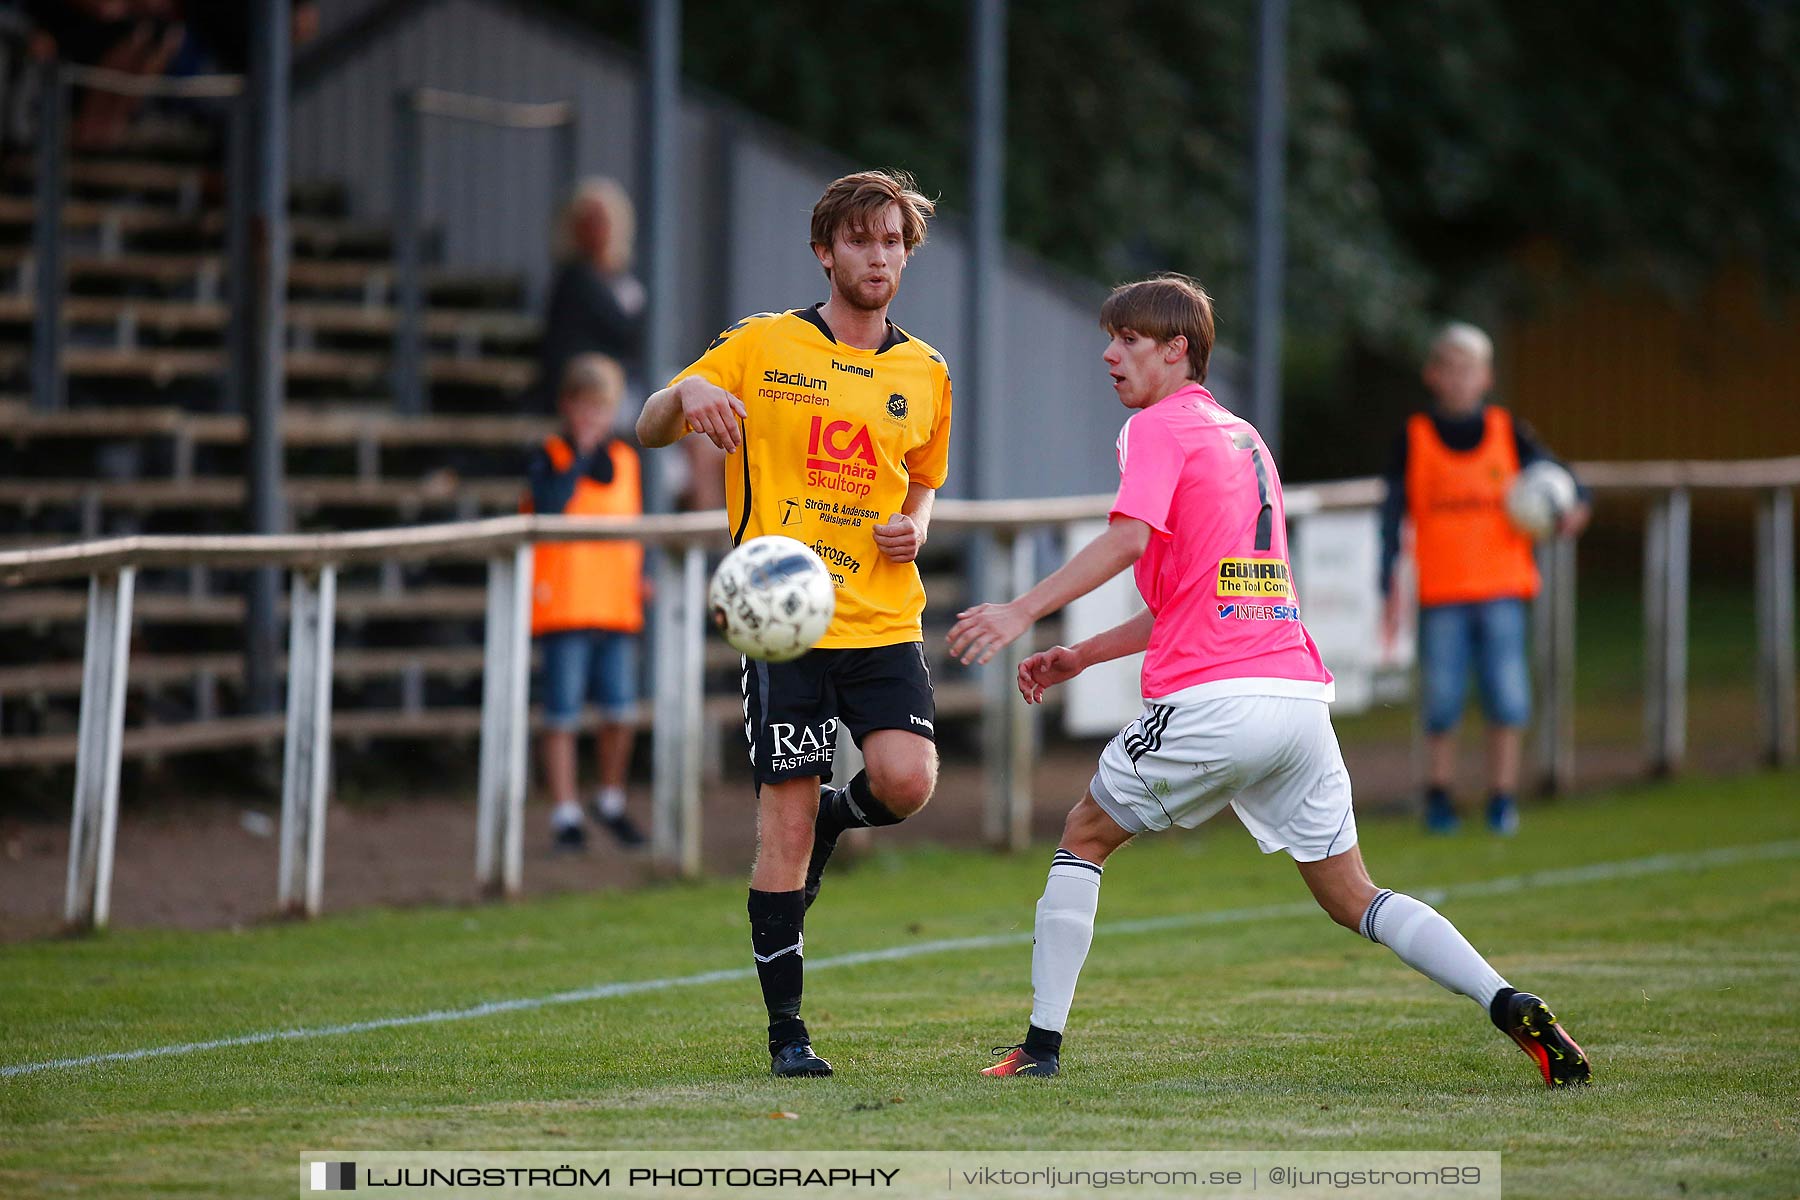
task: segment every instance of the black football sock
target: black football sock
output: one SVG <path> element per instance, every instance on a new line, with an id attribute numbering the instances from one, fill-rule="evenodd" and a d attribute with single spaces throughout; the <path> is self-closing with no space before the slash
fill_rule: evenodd
<path id="1" fill-rule="evenodd" d="M 846 827 L 840 814 L 841 802 L 838 795 L 847 789 L 821 784 L 818 811 L 815 820 L 815 846 L 820 839 L 833 843 Z"/>
<path id="2" fill-rule="evenodd" d="M 1517 990 L 1509 986 L 1500 989 L 1489 1003 L 1489 1013 L 1490 1019 L 1495 1026 L 1503 1032 L 1508 1032 L 1507 1015 L 1508 1003 Z"/>
<path id="3" fill-rule="evenodd" d="M 821 803 L 830 805 L 829 820 L 840 832 L 845 829 L 893 826 L 905 819 L 895 814 L 874 795 L 867 772 L 859 771 L 846 787 L 822 792 Z M 828 819 L 822 816 L 821 825 Z"/>
<path id="4" fill-rule="evenodd" d="M 818 815 L 815 820 L 813 849 L 810 856 L 804 893 L 806 906 L 810 907 L 819 894 L 824 869 L 832 854 L 839 836 L 848 829 L 891 826 L 903 821 L 874 795 L 866 771 L 859 771 L 845 787 L 834 789 L 827 787 L 821 789 Z"/>
<path id="5" fill-rule="evenodd" d="M 836 800 L 839 790 L 822 785 L 814 829 L 814 837 L 803 890 L 805 908 L 809 910 L 821 891 L 823 871 L 834 852 L 838 838 L 844 831 L 844 826 L 839 823 Z"/>
<path id="6" fill-rule="evenodd" d="M 1041 1061 L 1048 1058 L 1059 1056 L 1063 1036 L 1061 1032 L 1042 1029 L 1035 1025 L 1029 1025 L 1027 1034 L 1023 1044 L 1025 1053 L 1031 1057 Z"/>
<path id="7" fill-rule="evenodd" d="M 787 1043 L 808 1037 L 805 1026 L 799 1017 L 803 984 L 803 926 L 805 907 L 803 891 L 766 892 L 751 888 L 747 899 L 753 951 L 769 1021 L 770 1052 Z"/>

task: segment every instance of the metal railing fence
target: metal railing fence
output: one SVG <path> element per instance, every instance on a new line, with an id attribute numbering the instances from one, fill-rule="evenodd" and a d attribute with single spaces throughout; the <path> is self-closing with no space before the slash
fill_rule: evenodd
<path id="1" fill-rule="evenodd" d="M 227 336 L 232 371 L 227 380 L 229 410 L 242 410 L 242 397 L 235 392 L 247 358 L 252 310 L 244 295 L 250 232 L 250 148 L 249 99 L 242 75 L 173 77 L 137 75 L 101 68 L 53 62 L 38 67 L 39 119 L 35 166 L 32 264 L 34 301 L 30 372 L 32 406 L 41 411 L 61 409 L 66 403 L 66 377 L 62 368 L 64 337 L 62 305 L 65 286 L 63 208 L 67 190 L 67 122 L 70 90 L 76 86 L 133 96 L 218 100 L 228 111 L 226 252 L 232 300 Z M 200 198 L 196 193 L 185 199 L 196 207 Z"/>
<path id="2" fill-rule="evenodd" d="M 291 571 L 291 615 L 278 903 L 283 911 L 310 915 L 320 911 L 326 799 L 330 780 L 332 629 L 337 571 L 347 565 L 422 560 L 486 561 L 488 579 L 478 801 L 477 880 L 487 894 L 514 895 L 521 890 L 532 548 L 536 543 L 631 538 L 649 545 L 658 601 L 652 614 L 658 654 L 653 713 L 653 856 L 670 871 L 691 875 L 700 869 L 699 802 L 707 550 L 726 545 L 723 514 L 714 512 L 632 518 L 515 516 L 452 524 L 328 534 L 256 536 L 136 536 L 0 554 L 0 585 L 88 576 L 89 599 L 65 921 L 78 930 L 106 925 L 118 797 L 123 705 L 136 571 L 156 567 L 280 567 Z M 1792 763 L 1796 757 L 1794 489 L 1800 485 L 1800 458 L 1733 463 L 1584 464 L 1577 468 L 1594 490 L 1639 495 L 1647 501 L 1645 759 L 1652 773 L 1678 770 L 1685 750 L 1688 518 L 1693 490 L 1721 489 L 1756 493 L 1757 686 L 1763 754 L 1774 763 Z M 1017 850 L 1028 840 L 1036 710 L 1012 701 L 1010 684 L 1027 649 L 1024 640 L 983 668 L 984 832 L 991 843 Z M 1563 539 L 1544 546 L 1545 588 L 1538 607 L 1539 752 L 1549 787 L 1566 786 L 1572 774 L 1575 542 Z M 1011 596 L 1034 580 L 1030 532 L 1106 516 L 1112 496 L 1021 501 L 940 501 L 932 529 L 983 538 L 984 595 Z M 1299 538 L 1312 514 L 1377 507 L 1384 492 L 1378 479 L 1288 488 L 1287 511 Z"/>
<path id="3" fill-rule="evenodd" d="M 412 416 L 426 411 L 428 399 L 422 375 L 423 347 L 422 325 L 425 301 L 422 271 L 422 197 L 426 117 L 448 118 L 512 131 L 551 130 L 555 135 L 551 172 L 552 203 L 561 204 L 573 190 L 578 168 L 579 125 L 575 105 L 563 101 L 535 104 L 517 103 L 423 87 L 400 90 L 395 96 L 394 250 L 396 303 L 398 310 L 393 346 L 392 381 L 396 410 Z"/>

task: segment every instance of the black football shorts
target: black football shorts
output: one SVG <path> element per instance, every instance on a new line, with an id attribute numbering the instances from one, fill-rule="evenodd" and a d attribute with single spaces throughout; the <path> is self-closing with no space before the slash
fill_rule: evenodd
<path id="1" fill-rule="evenodd" d="M 877 647 L 814 650 L 786 664 L 745 659 L 742 679 L 746 732 L 756 785 L 806 777 L 830 778 L 838 730 L 845 727 L 859 747 L 867 733 L 884 729 L 905 730 L 935 741 L 935 710 L 931 682 L 922 643 L 910 642 Z"/>

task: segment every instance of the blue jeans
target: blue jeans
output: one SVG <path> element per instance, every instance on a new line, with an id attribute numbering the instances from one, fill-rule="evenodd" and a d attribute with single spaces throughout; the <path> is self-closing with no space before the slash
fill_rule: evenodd
<path id="1" fill-rule="evenodd" d="M 575 630 L 541 634 L 544 723 L 549 729 L 571 731 L 580 726 L 584 704 L 591 702 L 598 708 L 602 722 L 629 723 L 637 720 L 638 704 L 637 635 L 603 630 Z"/>
<path id="2" fill-rule="evenodd" d="M 1521 727 L 1529 720 L 1530 688 L 1526 657 L 1527 601 L 1517 598 L 1505 598 L 1482 602 L 1422 606 L 1419 613 L 1419 652 L 1425 732 L 1438 735 L 1454 729 L 1459 723 L 1471 665 L 1475 671 L 1482 708 L 1491 726 Z"/>

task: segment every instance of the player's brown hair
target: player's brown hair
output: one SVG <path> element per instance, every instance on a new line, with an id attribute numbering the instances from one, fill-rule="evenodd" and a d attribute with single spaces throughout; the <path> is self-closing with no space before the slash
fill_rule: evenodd
<path id="1" fill-rule="evenodd" d="M 1100 327 L 1111 336 L 1126 329 L 1164 344 L 1177 336 L 1186 336 L 1190 379 L 1203 383 L 1215 338 L 1214 314 L 1211 298 L 1196 280 L 1177 273 L 1167 273 L 1116 287 L 1101 306 Z"/>
<path id="2" fill-rule="evenodd" d="M 840 231 L 866 229 L 872 219 L 891 204 L 899 204 L 903 244 L 908 254 L 925 241 L 928 221 L 935 213 L 935 203 L 918 191 L 916 182 L 908 172 L 893 170 L 869 170 L 843 176 L 829 185 L 813 209 L 810 230 L 810 243 L 830 249 Z"/>

